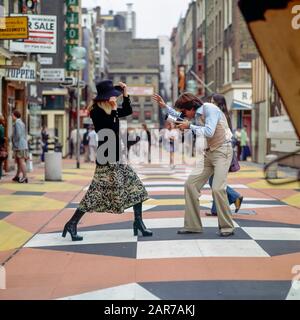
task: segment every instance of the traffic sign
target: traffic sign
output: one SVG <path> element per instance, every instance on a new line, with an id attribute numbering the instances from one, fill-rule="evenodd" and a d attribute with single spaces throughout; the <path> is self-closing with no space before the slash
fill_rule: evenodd
<path id="1" fill-rule="evenodd" d="M 61 83 L 60 84 L 61 87 L 77 87 L 77 78 L 73 77 L 66 77 L 64 81 Z M 85 81 L 80 80 L 79 82 L 79 86 L 80 88 L 84 88 L 86 85 Z"/>
<path id="2" fill-rule="evenodd" d="M 61 83 L 60 84 L 61 87 L 68 87 L 75 86 L 76 84 L 76 78 L 72 77 L 65 77 L 65 80 Z"/>

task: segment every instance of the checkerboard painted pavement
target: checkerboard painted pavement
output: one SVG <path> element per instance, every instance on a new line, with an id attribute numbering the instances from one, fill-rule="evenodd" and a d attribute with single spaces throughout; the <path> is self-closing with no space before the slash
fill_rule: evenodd
<path id="1" fill-rule="evenodd" d="M 229 184 L 245 197 L 240 214 L 233 214 L 236 229 L 233 237 L 221 238 L 216 234 L 218 226 L 216 217 L 206 217 L 203 213 L 211 208 L 212 198 L 209 186 L 205 187 L 199 203 L 204 230 L 203 234 L 178 235 L 177 230 L 183 226 L 184 199 L 183 194 L 184 182 L 192 170 L 178 165 L 173 171 L 167 166 L 137 166 L 137 170 L 151 197 L 144 205 L 144 220 L 147 227 L 153 230 L 153 237 L 134 237 L 132 229 L 132 207 L 121 216 L 95 213 L 85 215 L 78 227 L 85 240 L 81 242 L 71 242 L 69 237 L 61 238 L 61 231 L 64 223 L 73 213 L 89 184 L 93 171 L 92 167 L 86 166 L 80 171 L 73 170 L 71 164 L 67 164 L 64 170 L 65 178 L 62 184 L 47 184 L 42 182 L 41 171 L 32 176 L 32 183 L 25 187 L 7 182 L 0 185 L 0 202 L 4 199 L 0 212 L 0 231 L 0 257 L 7 271 L 7 290 L 0 290 L 0 299 L 139 299 L 300 299 L 300 292 L 292 286 L 294 266 L 300 265 L 300 188 L 296 185 L 285 186 L 280 189 L 267 185 L 259 168 L 245 164 L 240 172 L 229 176 Z"/>

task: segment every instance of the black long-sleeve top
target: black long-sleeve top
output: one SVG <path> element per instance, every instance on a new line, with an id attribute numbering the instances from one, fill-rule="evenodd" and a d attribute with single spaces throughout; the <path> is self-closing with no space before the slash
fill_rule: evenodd
<path id="1" fill-rule="evenodd" d="M 119 118 L 126 117 L 132 114 L 132 110 L 131 103 L 129 96 L 123 98 L 122 108 L 118 108 L 117 110 L 112 110 L 111 114 L 107 114 L 103 109 L 96 105 L 95 105 L 90 114 L 92 120 L 97 134 L 100 130 L 105 129 L 111 129 L 115 134 L 116 139 L 115 152 L 116 158 L 111 162 L 120 161 L 120 139 L 119 128 L 120 130 Z M 98 148 L 100 147 L 108 141 L 107 137 L 102 141 L 98 141 Z M 103 155 L 107 158 L 108 152 L 107 150 Z M 95 162 L 99 165 L 103 165 L 104 163 Z M 113 147 L 110 144 L 109 147 Z"/>

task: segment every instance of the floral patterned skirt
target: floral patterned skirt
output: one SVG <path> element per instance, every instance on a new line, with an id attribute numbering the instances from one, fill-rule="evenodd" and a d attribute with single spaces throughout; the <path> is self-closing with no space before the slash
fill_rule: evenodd
<path id="1" fill-rule="evenodd" d="M 124 210 L 131 207 L 136 204 L 143 202 L 149 199 L 148 194 L 143 184 L 133 169 L 129 165 L 116 163 L 117 164 L 97 165 L 92 182 L 87 192 L 77 208 L 84 212 L 102 212 L 118 214 L 124 213 Z"/>

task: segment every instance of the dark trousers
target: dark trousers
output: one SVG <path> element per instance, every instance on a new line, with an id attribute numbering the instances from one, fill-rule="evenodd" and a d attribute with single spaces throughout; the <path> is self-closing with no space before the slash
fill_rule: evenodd
<path id="1" fill-rule="evenodd" d="M 235 190 L 228 186 L 227 185 L 226 194 L 227 192 L 227 196 L 229 203 L 229 205 L 233 204 L 239 197 L 240 199 L 240 194 L 235 191 Z M 211 209 L 211 213 L 213 214 L 217 214 L 217 211 L 215 201 L 213 201 L 213 204 Z M 211 176 L 209 180 L 209 184 L 212 189 L 213 180 L 213 176 Z"/>

